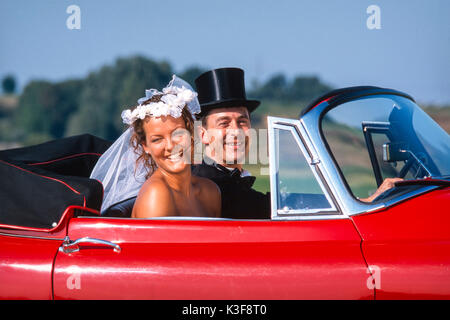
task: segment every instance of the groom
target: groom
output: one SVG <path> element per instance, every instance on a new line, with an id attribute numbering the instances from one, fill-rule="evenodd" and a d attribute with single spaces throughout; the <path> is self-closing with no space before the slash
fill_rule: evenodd
<path id="1" fill-rule="evenodd" d="M 243 70 L 238 68 L 220 68 L 203 73 L 195 81 L 198 97 L 202 112 L 198 115 L 202 123 L 199 134 L 203 144 L 205 144 L 205 156 L 202 163 L 193 167 L 193 174 L 213 180 L 220 188 L 222 195 L 222 217 L 238 219 L 270 219 L 270 196 L 257 191 L 252 188 L 255 178 L 248 173 L 242 166 L 249 149 L 249 139 L 248 132 L 251 127 L 250 113 L 258 107 L 261 102 L 254 100 L 247 100 L 245 91 Z"/>

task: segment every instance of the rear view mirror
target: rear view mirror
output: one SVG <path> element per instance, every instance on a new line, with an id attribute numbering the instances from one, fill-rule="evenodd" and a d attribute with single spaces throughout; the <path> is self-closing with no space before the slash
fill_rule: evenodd
<path id="1" fill-rule="evenodd" d="M 400 142 L 398 143 L 387 143 L 383 144 L 383 161 L 387 162 L 391 162 L 404 161 L 410 158 L 409 147 L 406 143 Z"/>

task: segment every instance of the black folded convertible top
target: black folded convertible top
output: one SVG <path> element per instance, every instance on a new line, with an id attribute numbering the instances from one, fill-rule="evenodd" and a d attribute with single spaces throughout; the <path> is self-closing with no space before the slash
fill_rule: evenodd
<path id="1" fill-rule="evenodd" d="M 0 151 L 0 225 L 6 225 L 50 229 L 58 223 L 66 209 L 71 206 L 80 206 L 100 210 L 103 192 L 103 188 L 100 182 L 89 178 L 90 173 L 101 154 L 112 144 L 107 141 L 91 135 L 86 134 L 77 136 L 55 140 L 35 146 Z"/>

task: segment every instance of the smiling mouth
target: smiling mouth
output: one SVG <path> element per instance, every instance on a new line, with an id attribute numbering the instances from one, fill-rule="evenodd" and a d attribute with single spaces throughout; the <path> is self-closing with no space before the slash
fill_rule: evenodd
<path id="1" fill-rule="evenodd" d="M 241 141 L 232 141 L 224 143 L 224 151 L 236 153 L 236 152 L 241 153 L 239 152 L 244 152 L 245 148 L 245 142 Z"/>
<path id="2" fill-rule="evenodd" d="M 167 157 L 168 160 L 172 162 L 177 162 L 183 159 L 183 154 L 184 154 L 182 150 L 180 151 L 179 152 L 174 154 Z"/>

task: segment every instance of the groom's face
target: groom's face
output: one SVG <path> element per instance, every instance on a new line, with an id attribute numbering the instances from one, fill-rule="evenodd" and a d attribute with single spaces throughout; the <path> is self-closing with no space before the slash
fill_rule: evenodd
<path id="1" fill-rule="evenodd" d="M 220 108 L 210 111 L 204 120 L 200 135 L 201 133 L 202 142 L 207 145 L 207 155 L 216 161 L 217 163 L 231 167 L 242 167 L 249 149 L 249 130 L 251 126 L 248 110 L 246 107 L 235 107 L 231 108 Z"/>

